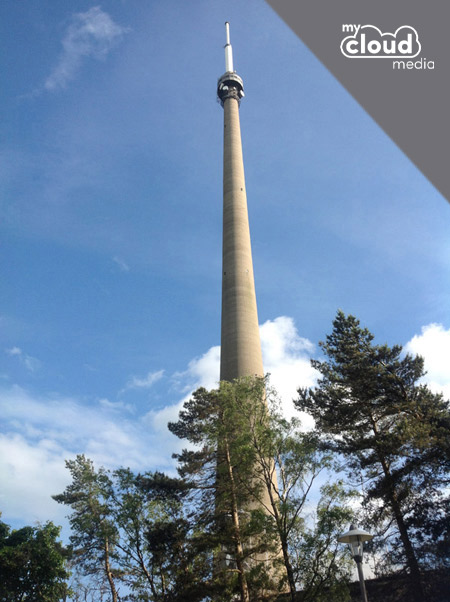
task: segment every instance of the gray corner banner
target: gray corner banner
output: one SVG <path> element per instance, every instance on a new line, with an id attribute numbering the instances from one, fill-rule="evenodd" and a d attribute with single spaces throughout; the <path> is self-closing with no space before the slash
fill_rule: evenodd
<path id="1" fill-rule="evenodd" d="M 439 191 L 450 201 L 450 0 L 266 0 L 269 4 L 414 163 Z"/>

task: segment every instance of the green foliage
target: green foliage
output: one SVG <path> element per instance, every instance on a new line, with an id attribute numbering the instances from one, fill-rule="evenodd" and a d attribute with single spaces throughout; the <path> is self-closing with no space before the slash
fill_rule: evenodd
<path id="1" fill-rule="evenodd" d="M 0 602 L 56 602 L 65 598 L 69 593 L 67 582 L 69 574 L 66 568 L 66 563 L 68 552 L 57 539 L 61 529 L 50 522 L 34 528 L 29 526 L 16 530 L 11 530 L 9 526 L 0 521 Z"/>
<path id="2" fill-rule="evenodd" d="M 268 558 L 274 554 L 274 531 L 272 521 L 261 509 L 260 499 L 264 494 L 265 485 L 255 471 L 256 451 L 252 444 L 253 430 L 257 425 L 249 422 L 248 404 L 250 399 L 264 400 L 264 380 L 258 378 L 253 382 L 243 379 L 234 383 L 222 382 L 218 390 L 208 391 L 202 388 L 196 391 L 180 413 L 178 422 L 169 424 L 169 428 L 173 433 L 195 445 L 194 449 L 185 450 L 177 456 L 180 475 L 189 479 L 193 489 L 193 499 L 197 506 L 196 521 L 206 536 L 211 549 L 217 548 L 215 579 L 227 597 L 239 592 L 242 601 L 248 599 L 252 591 L 275 590 L 276 586 L 270 582 L 273 576 L 268 567 Z"/>
<path id="3" fill-rule="evenodd" d="M 119 536 L 117 527 L 112 519 L 112 495 L 113 491 L 111 479 L 103 468 L 96 472 L 92 461 L 79 454 L 75 460 L 66 461 L 66 465 L 72 475 L 72 482 L 62 494 L 52 496 L 56 501 L 71 507 L 72 512 L 69 518 L 72 531 L 70 539 L 74 549 L 74 558 L 81 571 L 86 575 L 93 575 L 106 580 L 109 586 L 113 602 L 117 602 L 118 598 L 116 583 L 120 570 L 114 566 L 114 553 Z"/>
<path id="4" fill-rule="evenodd" d="M 121 469 L 113 472 L 114 492 L 114 508 L 113 515 L 120 534 L 118 545 L 120 552 L 119 560 L 123 575 L 122 579 L 133 593 L 128 598 L 132 599 L 176 602 L 183 600 L 194 602 L 204 598 L 201 587 L 210 572 L 210 566 L 207 555 L 203 554 L 184 509 L 184 501 L 189 492 L 190 488 L 183 480 L 169 477 L 159 472 L 135 476 L 129 469 Z"/>
<path id="5" fill-rule="evenodd" d="M 91 595 L 93 589 L 100 597 L 107 584 L 112 600 L 118 600 L 121 589 L 120 600 L 151 600 L 155 602 L 197 601 L 205 598 L 199 586 L 210 572 L 210 565 L 198 545 L 191 526 L 184 513 L 184 499 L 190 489 L 183 480 L 171 478 L 159 472 L 137 475 L 124 467 L 110 473 L 103 468 L 96 470 L 91 460 L 79 455 L 75 460 L 66 462 L 72 476 L 72 482 L 63 493 L 53 497 L 58 501 L 71 507 L 70 523 L 72 528 L 71 542 L 74 548 L 73 562 L 76 573 L 91 579 L 90 584 L 81 578 L 76 579 L 79 594 Z"/>
<path id="6" fill-rule="evenodd" d="M 337 540 L 338 536 L 345 530 L 352 518 L 352 512 L 348 505 L 349 495 L 345 490 L 341 482 L 323 484 L 320 491 L 320 498 L 316 506 L 314 520 L 312 525 L 303 527 L 291 537 L 291 553 L 297 562 L 293 563 L 297 582 L 301 584 L 303 602 L 325 602 L 331 599 L 335 602 L 344 602 L 349 600 L 349 591 L 347 585 L 353 561 L 349 558 L 347 552 Z"/>
<path id="7" fill-rule="evenodd" d="M 258 591 L 274 592 L 289 586 L 293 600 L 297 587 L 300 583 L 306 600 L 319 600 L 333 590 L 336 600 L 344 600 L 347 592 L 345 584 L 348 571 L 348 559 L 342 547 L 337 545 L 337 536 L 350 521 L 352 515 L 348 507 L 348 497 L 341 484 L 324 485 L 316 514 L 311 517 L 310 497 L 316 478 L 333 466 L 330 455 L 319 451 L 317 435 L 302 432 L 299 421 L 284 419 L 279 410 L 275 392 L 268 387 L 267 379 L 246 378 L 223 384 L 215 391 L 197 390 L 179 415 L 181 420 L 168 426 L 176 434 L 197 445 L 194 450 L 184 450 L 178 457 L 181 475 L 190 479 L 198 498 L 202 525 L 209 530 L 211 541 L 220 541 L 232 559 L 231 568 L 237 565 L 236 540 L 242 544 L 245 575 L 251 599 L 258 599 Z M 235 572 L 219 574 L 220 579 L 228 584 L 231 592 Z M 239 523 L 233 525 L 233 491 L 239 512 Z M 266 561 L 260 561 L 263 552 Z"/>
<path id="8" fill-rule="evenodd" d="M 265 500 L 266 510 L 272 519 L 281 552 L 276 561 L 284 564 L 287 582 L 293 601 L 297 588 L 301 587 L 304 600 L 320 600 L 322 596 L 327 597 L 332 590 L 337 600 L 344 599 L 348 592 L 346 585 L 348 574 L 348 559 L 345 552 L 337 543 L 337 536 L 350 521 L 353 516 L 348 504 L 353 492 L 346 492 L 341 482 L 329 483 L 323 480 L 330 477 L 333 470 L 332 456 L 319 448 L 319 440 L 316 434 L 304 431 L 299 420 L 294 418 L 288 420 L 283 417 L 276 391 L 269 387 L 266 379 L 266 395 L 264 399 L 249 396 L 245 407 L 249 428 L 252 433 L 252 444 L 256 455 L 255 470 L 264 484 L 267 496 Z M 317 481 L 322 481 L 319 501 L 312 506 L 311 501 L 317 497 Z"/>
<path id="9" fill-rule="evenodd" d="M 325 600 L 331 592 L 337 602 L 346 600 L 347 559 L 343 547 L 337 545 L 337 534 L 343 531 L 351 520 L 347 494 L 340 483 L 326 483 L 324 478 L 333 468 L 331 454 L 319 450 L 317 434 L 302 432 L 300 422 L 283 418 L 276 403 L 274 392 L 268 388 L 266 379 L 247 379 L 223 384 L 216 390 L 199 389 L 185 405 L 177 422 L 169 424 L 169 429 L 191 445 L 178 455 L 180 479 L 157 472 L 138 475 L 123 467 L 111 472 L 101 468 L 96 470 L 91 461 L 81 456 L 67 463 L 73 482 L 55 499 L 70 506 L 75 570 L 91 579 L 91 583 L 78 579 L 79 600 L 84 595 L 96 599 L 92 587 L 97 588 L 99 599 L 108 585 L 112 600 L 133 600 L 160 602 L 198 602 L 209 599 L 219 602 L 239 599 L 244 602 L 273 600 L 289 584 L 292 600 L 299 585 L 305 602 Z M 313 506 L 313 490 L 319 477 L 322 484 L 319 502 Z"/>
<path id="10" fill-rule="evenodd" d="M 418 560 L 426 561 L 426 549 L 437 522 L 441 524 L 446 505 L 443 496 L 443 487 L 448 483 L 450 418 L 448 405 L 443 399 L 418 382 L 424 374 L 423 358 L 402 354 L 401 346 L 373 345 L 373 336 L 367 329 L 361 328 L 358 319 L 339 312 L 333 324 L 333 331 L 321 345 L 327 361 L 313 361 L 312 365 L 322 374 L 316 389 L 299 390 L 298 409 L 309 413 L 315 418 L 317 431 L 322 434 L 327 448 L 343 455 L 349 475 L 361 476 L 366 485 L 365 500 L 366 517 L 379 532 L 383 532 L 390 544 L 385 559 L 394 564 L 401 562 L 407 565 L 415 583 L 414 599 L 421 599 Z"/>

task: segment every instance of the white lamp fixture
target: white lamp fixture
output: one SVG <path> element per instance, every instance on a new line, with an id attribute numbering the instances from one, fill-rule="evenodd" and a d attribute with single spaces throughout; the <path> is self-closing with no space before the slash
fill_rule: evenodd
<path id="1" fill-rule="evenodd" d="M 364 542 L 372 539 L 373 535 L 356 527 L 352 524 L 349 531 L 338 537 L 338 542 L 348 544 L 353 558 L 356 562 L 360 584 L 361 591 L 361 595 L 363 602 L 368 602 L 362 567 L 363 547 Z"/>
<path id="2" fill-rule="evenodd" d="M 363 554 L 363 546 L 364 542 L 372 539 L 373 535 L 352 525 L 351 524 L 350 530 L 342 535 L 338 538 L 338 542 L 343 543 L 347 543 L 350 548 L 352 556 L 356 562 L 361 562 Z"/>

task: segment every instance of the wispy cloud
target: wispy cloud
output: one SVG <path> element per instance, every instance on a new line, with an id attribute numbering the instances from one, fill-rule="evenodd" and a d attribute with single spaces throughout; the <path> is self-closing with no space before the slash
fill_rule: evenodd
<path id="1" fill-rule="evenodd" d="M 117 265 L 121 272 L 129 272 L 130 270 L 130 268 L 128 264 L 121 258 L 117 256 L 114 256 L 113 258 L 113 262 Z"/>
<path id="2" fill-rule="evenodd" d="M 20 356 L 22 352 L 21 353 L 21 349 L 17 347 L 14 347 L 5 351 L 11 356 Z"/>
<path id="3" fill-rule="evenodd" d="M 115 23 L 109 15 L 98 6 L 90 8 L 87 12 L 74 14 L 62 41 L 63 49 L 57 64 L 45 82 L 44 88 L 49 91 L 53 91 L 65 88 L 69 82 L 75 78 L 83 62 L 90 57 L 98 60 L 103 59 L 120 40 L 127 29 Z"/>
<path id="4" fill-rule="evenodd" d="M 103 399 L 89 403 L 80 399 L 55 395 L 37 395 L 17 386 L 0 388 L 0 411 L 2 418 L 2 432 L 0 436 L 0 480 L 3 485 L 0 494 L 0 505 L 8 519 L 18 519 L 22 521 L 51 520 L 60 521 L 68 509 L 62 509 L 52 501 L 51 495 L 62 491 L 70 479 L 65 467 L 65 460 L 83 453 L 100 465 L 110 468 L 129 466 L 135 470 L 150 470 L 158 468 L 165 470 L 174 470 L 171 454 L 176 449 L 177 441 L 167 430 L 166 425 L 159 431 L 156 427 L 149 433 L 148 423 L 143 417 L 133 414 L 128 405 L 113 402 Z"/>
<path id="5" fill-rule="evenodd" d="M 7 354 L 13 357 L 17 357 L 21 364 L 24 365 L 28 372 L 34 373 L 40 369 L 41 365 L 40 360 L 25 353 L 18 347 L 16 346 L 6 350 Z"/>
<path id="6" fill-rule="evenodd" d="M 132 376 L 129 380 L 125 386 L 121 391 L 121 393 L 131 389 L 147 389 L 151 388 L 154 384 L 162 378 L 164 374 L 164 370 L 158 370 L 160 371 L 150 372 L 145 376 L 143 377 Z"/>
<path id="7" fill-rule="evenodd" d="M 105 398 L 99 400 L 99 405 L 105 408 L 114 412 L 121 412 L 125 411 L 130 413 L 134 413 L 135 408 L 131 404 L 127 404 L 122 401 L 112 402 Z"/>

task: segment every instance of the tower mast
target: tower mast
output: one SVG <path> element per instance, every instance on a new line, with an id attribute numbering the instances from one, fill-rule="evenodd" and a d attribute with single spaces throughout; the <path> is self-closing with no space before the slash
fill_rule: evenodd
<path id="1" fill-rule="evenodd" d="M 264 376 L 259 330 L 250 236 L 239 115 L 240 102 L 244 95 L 244 88 L 242 78 L 234 71 L 232 49 L 230 41 L 229 22 L 226 26 L 225 64 L 226 72 L 218 79 L 217 95 L 224 110 L 223 185 L 223 255 L 222 290 L 221 356 L 220 380 L 232 381 L 243 376 Z"/>
<path id="2" fill-rule="evenodd" d="M 221 343 L 220 380 L 232 382 L 243 377 L 264 377 L 252 258 L 243 158 L 239 114 L 240 101 L 244 96 L 244 88 L 242 78 L 234 70 L 232 49 L 230 38 L 229 23 L 226 21 L 225 72 L 219 79 L 217 86 L 217 96 L 224 110 L 223 175 L 223 244 Z M 250 501 L 247 507 L 239 509 L 244 512 L 257 509 L 268 514 L 271 503 L 269 492 L 262 484 L 261 499 Z M 282 576 L 279 568 L 274 568 L 265 552 L 246 559 L 249 566 L 253 563 L 267 563 L 267 574 L 277 579 Z M 277 488 L 276 475 L 273 471 L 272 484 L 273 488 Z M 261 478 L 255 474 L 255 484 Z M 281 548 L 276 554 L 281 560 Z"/>

